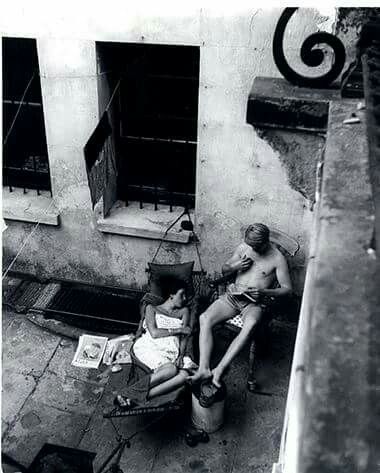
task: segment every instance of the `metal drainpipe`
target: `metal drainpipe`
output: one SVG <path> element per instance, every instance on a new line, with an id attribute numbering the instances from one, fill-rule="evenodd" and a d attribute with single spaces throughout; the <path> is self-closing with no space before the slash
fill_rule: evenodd
<path id="1" fill-rule="evenodd" d="M 314 216 L 310 243 L 309 260 L 305 279 L 305 283 L 296 338 L 295 346 L 285 412 L 278 463 L 273 464 L 272 473 L 299 473 L 299 467 L 300 447 L 303 431 L 305 388 L 305 384 L 307 364 L 307 345 L 309 337 L 309 333 L 313 284 L 315 269 L 315 258 L 318 241 L 318 219 L 322 170 L 323 166 L 323 162 L 319 162 L 317 168 L 317 182 L 315 198 L 315 212 Z"/>

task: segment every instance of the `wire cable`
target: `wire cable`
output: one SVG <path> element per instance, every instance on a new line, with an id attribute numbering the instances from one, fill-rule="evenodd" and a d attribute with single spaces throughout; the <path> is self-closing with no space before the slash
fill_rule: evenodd
<path id="1" fill-rule="evenodd" d="M 7 143 L 8 139 L 13 129 L 19 114 L 24 101 L 24 99 L 35 76 L 37 71 L 34 71 L 24 91 L 22 96 L 17 110 L 11 125 L 10 126 L 3 142 L 4 147 Z"/>
<path id="2" fill-rule="evenodd" d="M 45 211 L 36 224 L 23 243 L 13 259 L 6 270 L 5 271 L 2 276 L 2 281 L 6 277 L 8 273 L 13 266 L 17 259 L 28 242 L 39 226 L 42 220 L 42 219 L 47 213 L 50 209 L 54 203 L 54 199 L 52 197 L 52 199 Z"/>

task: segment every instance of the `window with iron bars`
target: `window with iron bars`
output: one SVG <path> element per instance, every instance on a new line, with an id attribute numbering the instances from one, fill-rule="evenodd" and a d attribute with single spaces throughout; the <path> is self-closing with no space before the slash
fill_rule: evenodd
<path id="1" fill-rule="evenodd" d="M 193 209 L 195 202 L 195 193 L 199 76 L 199 47 L 183 46 L 97 42 L 99 104 L 100 114 L 108 110 L 114 145 L 117 177 L 115 199 L 124 201 L 127 205 L 131 201 L 138 201 L 142 209 L 146 203 L 153 203 L 156 209 L 159 205 L 180 206 Z"/>
<path id="2" fill-rule="evenodd" d="M 23 188 L 25 193 L 28 189 L 35 189 L 38 193 L 42 190 L 51 190 L 49 169 L 43 110 L 36 41 L 32 39 L 18 38 L 2 38 L 3 95 L 3 185 L 8 186 L 10 191 L 15 187 Z"/>

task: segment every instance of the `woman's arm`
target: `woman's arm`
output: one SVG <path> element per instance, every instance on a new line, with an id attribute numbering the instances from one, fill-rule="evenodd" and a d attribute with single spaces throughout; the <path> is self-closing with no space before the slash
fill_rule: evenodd
<path id="1" fill-rule="evenodd" d="M 181 309 L 181 317 L 180 317 L 182 321 L 182 327 L 189 327 L 190 329 L 190 312 L 188 307 L 185 307 Z"/>
<path id="2" fill-rule="evenodd" d="M 191 333 L 190 318 L 190 312 L 188 308 L 189 307 L 186 307 L 182 309 L 183 313 L 182 318 L 181 316 L 182 321 L 182 325 L 185 330 L 188 330 L 187 336 L 182 336 L 180 340 L 180 344 L 179 348 L 180 360 L 185 352 L 188 341 L 188 337 Z"/>
<path id="3" fill-rule="evenodd" d="M 158 328 L 156 324 L 155 313 L 155 308 L 151 305 L 147 305 L 145 312 L 145 318 L 147 327 L 150 334 L 153 338 L 161 338 L 176 335 L 186 334 L 186 327 L 184 326 L 178 329 L 168 329 Z"/>

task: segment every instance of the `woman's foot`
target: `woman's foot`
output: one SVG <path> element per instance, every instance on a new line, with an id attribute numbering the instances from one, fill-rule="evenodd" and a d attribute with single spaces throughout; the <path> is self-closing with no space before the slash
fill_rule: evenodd
<path id="1" fill-rule="evenodd" d="M 212 373 L 210 369 L 202 369 L 198 368 L 194 375 L 190 376 L 189 379 L 191 382 L 192 383 L 197 383 L 203 381 L 212 377 Z"/>
<path id="2" fill-rule="evenodd" d="M 188 356 L 184 356 L 183 358 L 182 369 L 186 370 L 192 373 L 193 374 L 195 374 L 198 369 L 198 365 Z"/>

